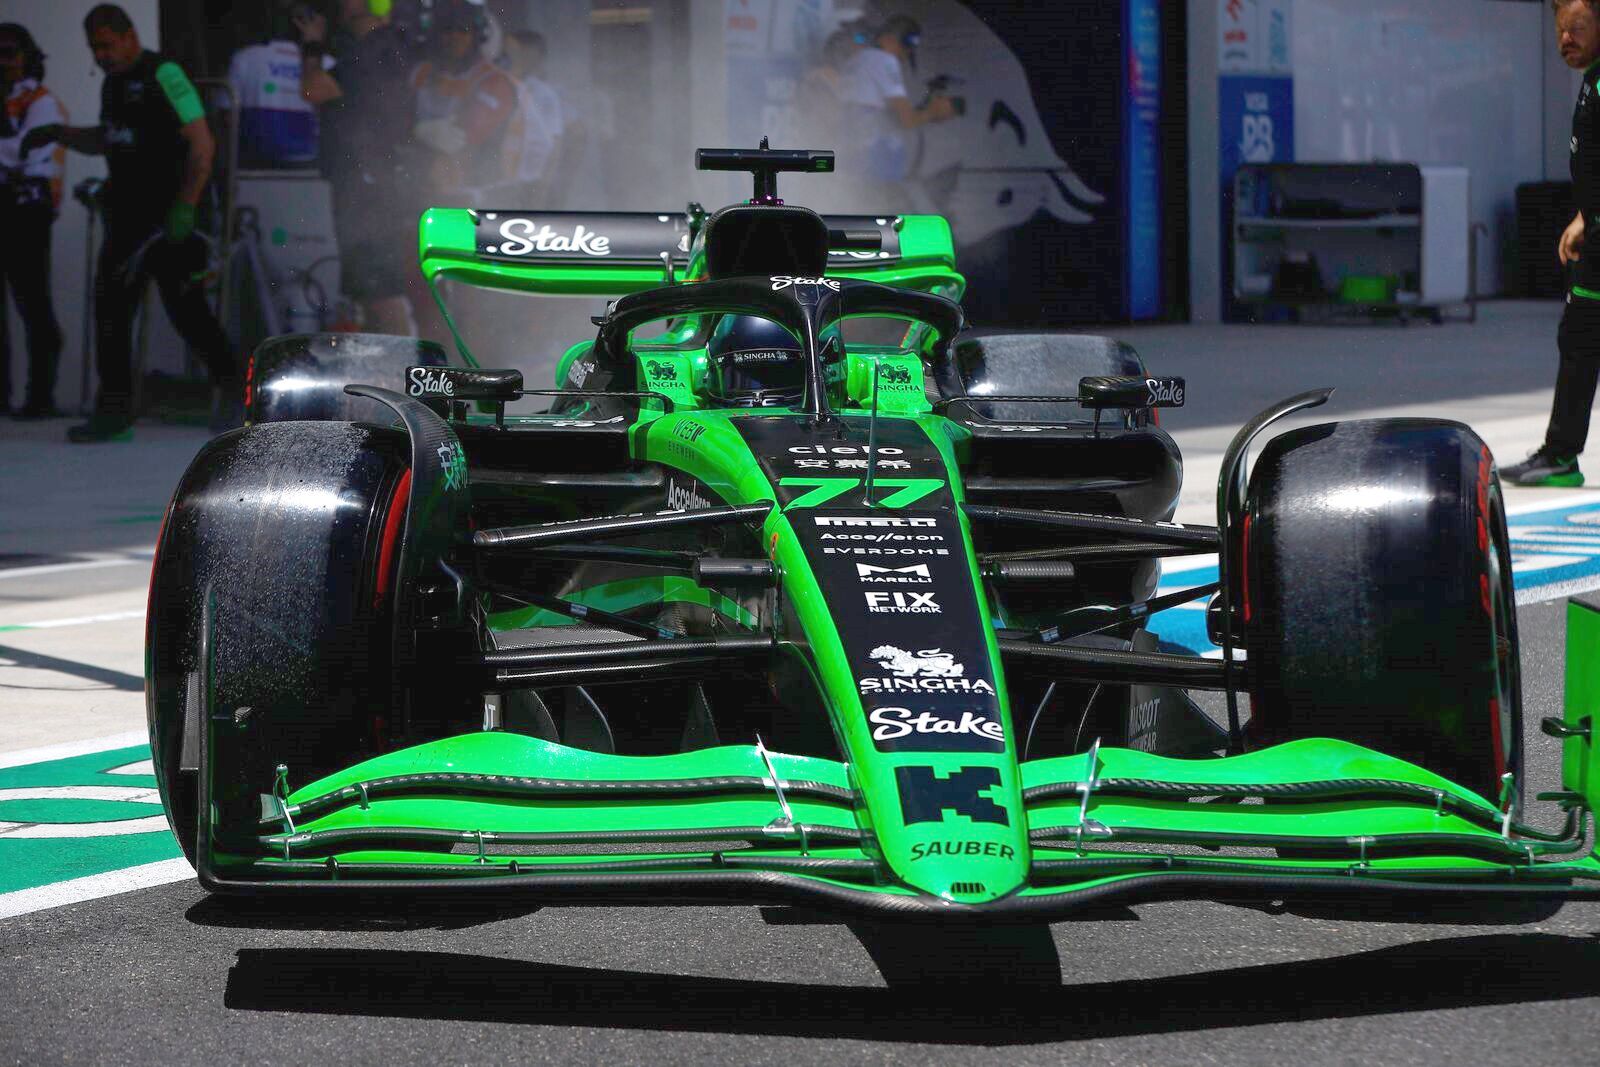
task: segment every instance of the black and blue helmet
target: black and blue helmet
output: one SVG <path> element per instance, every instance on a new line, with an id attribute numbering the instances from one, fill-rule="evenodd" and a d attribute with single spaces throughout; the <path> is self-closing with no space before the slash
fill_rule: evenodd
<path id="1" fill-rule="evenodd" d="M 802 345 L 787 329 L 773 321 L 755 316 L 729 314 L 723 316 L 714 329 L 708 347 L 707 389 L 713 401 L 724 406 L 747 407 L 795 406 L 802 401 L 805 384 L 805 361 Z"/>

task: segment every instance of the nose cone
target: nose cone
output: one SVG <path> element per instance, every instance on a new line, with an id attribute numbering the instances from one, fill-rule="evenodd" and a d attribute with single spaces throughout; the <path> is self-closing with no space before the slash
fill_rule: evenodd
<path id="1" fill-rule="evenodd" d="M 970 757 L 943 757 L 932 765 L 912 764 L 894 767 L 894 788 L 899 800 L 899 820 L 879 818 L 878 835 L 885 859 L 901 881 L 928 894 L 959 903 L 981 903 L 1005 896 L 1024 885 L 1030 860 L 1025 816 L 1014 762 L 1009 760 L 978 763 Z"/>

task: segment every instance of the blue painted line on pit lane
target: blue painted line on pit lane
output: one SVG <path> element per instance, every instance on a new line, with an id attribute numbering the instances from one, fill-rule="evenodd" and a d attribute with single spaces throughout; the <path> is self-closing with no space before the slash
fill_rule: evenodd
<path id="1" fill-rule="evenodd" d="M 1548 508 L 1526 511 L 1507 516 L 1513 559 L 1513 579 L 1520 603 L 1541 599 L 1541 593 L 1560 595 L 1586 588 L 1600 588 L 1600 497 L 1591 502 L 1568 502 Z M 1220 655 L 1220 649 L 1207 638 L 1202 600 L 1194 606 L 1171 609 L 1152 617 L 1147 627 L 1164 642 L 1198 654 Z M 1217 581 L 1217 567 L 1213 565 L 1163 573 L 1157 595 Z"/>

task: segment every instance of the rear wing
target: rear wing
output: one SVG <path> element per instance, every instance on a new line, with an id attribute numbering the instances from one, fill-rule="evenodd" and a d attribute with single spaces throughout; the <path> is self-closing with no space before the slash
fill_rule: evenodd
<path id="1" fill-rule="evenodd" d="M 481 209 L 433 208 L 422 214 L 419 237 L 420 268 L 431 287 L 442 277 L 488 288 L 538 294 L 614 297 L 667 284 L 669 264 L 672 276 L 693 279 L 703 273 L 703 257 L 697 238 L 700 219 L 681 214 L 504 211 Z M 882 240 L 878 251 L 831 251 L 828 274 L 923 290 L 958 299 L 964 290 L 964 278 L 955 271 L 953 240 L 947 220 L 935 215 L 826 216 L 830 231 L 876 230 Z"/>

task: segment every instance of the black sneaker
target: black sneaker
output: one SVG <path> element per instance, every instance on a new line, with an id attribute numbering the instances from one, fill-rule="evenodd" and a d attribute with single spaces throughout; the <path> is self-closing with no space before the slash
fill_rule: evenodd
<path id="1" fill-rule="evenodd" d="M 67 439 L 73 443 L 92 443 L 123 442 L 132 440 L 133 421 L 122 416 L 96 414 L 91 416 L 87 422 L 70 427 L 67 432 Z"/>
<path id="2" fill-rule="evenodd" d="M 1541 447 L 1522 462 L 1503 469 L 1501 473 L 1502 480 L 1513 485 L 1525 487 L 1577 487 L 1584 485 L 1584 476 L 1579 469 L 1576 457 L 1557 455 L 1545 447 Z"/>

